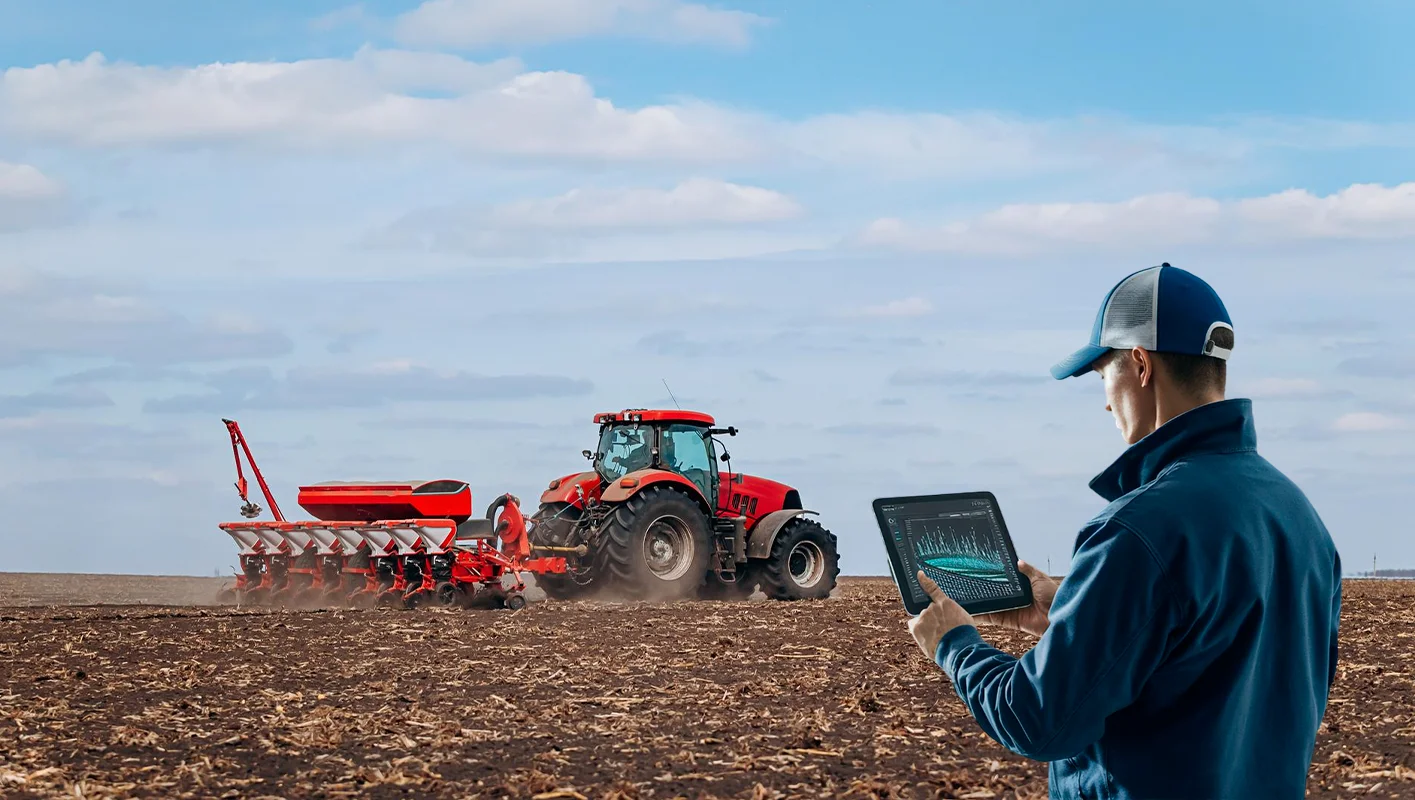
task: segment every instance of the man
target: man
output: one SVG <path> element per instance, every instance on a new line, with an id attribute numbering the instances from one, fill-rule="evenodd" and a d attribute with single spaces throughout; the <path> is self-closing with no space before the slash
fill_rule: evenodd
<path id="1" fill-rule="evenodd" d="M 1071 571 L 1060 584 L 1021 561 L 1036 598 L 1031 608 L 972 618 L 921 573 L 917 576 L 934 601 L 908 628 L 924 652 L 944 670 L 980 727 L 1003 746 L 1026 757 L 1048 762 L 1051 797 L 1223 800 L 1229 798 L 1301 798 L 1336 667 L 1341 561 L 1322 522 L 1301 491 L 1257 452 L 1250 400 L 1224 399 L 1226 362 L 1234 344 L 1230 318 L 1219 297 L 1202 279 L 1165 263 L 1130 275 L 1113 287 L 1101 305 L 1088 344 L 1051 370 L 1057 380 L 1096 372 L 1128 449 L 1089 484 L 1109 505 L 1083 527 L 1075 541 Z M 1031 650 L 1017 659 L 983 642 L 976 623 L 1008 626 L 1040 637 Z"/>

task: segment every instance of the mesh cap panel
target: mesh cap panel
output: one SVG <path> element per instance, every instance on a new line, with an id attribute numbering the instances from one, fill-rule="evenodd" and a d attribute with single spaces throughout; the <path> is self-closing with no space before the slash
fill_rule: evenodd
<path id="1" fill-rule="evenodd" d="M 1154 268 L 1136 273 L 1125 280 L 1115 288 L 1105 309 L 1100 340 L 1101 345 L 1114 348 L 1143 347 L 1154 351 L 1157 346 L 1156 311 L 1160 269 Z"/>

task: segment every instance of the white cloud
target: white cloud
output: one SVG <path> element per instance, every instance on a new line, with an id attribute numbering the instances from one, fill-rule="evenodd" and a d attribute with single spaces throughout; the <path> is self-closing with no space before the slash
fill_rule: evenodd
<path id="1" fill-rule="evenodd" d="M 893 217 L 871 222 L 857 239 L 859 244 L 907 250 L 1018 255 L 1058 248 L 1124 248 L 1141 245 L 1148 247 L 1217 242 L 1287 242 L 1318 238 L 1373 239 L 1415 236 L 1415 182 L 1389 187 L 1362 183 L 1321 198 L 1297 189 L 1262 197 L 1228 201 L 1176 193 L 1152 194 L 1114 203 L 1088 202 L 1009 205 L 977 217 L 931 226 L 915 226 Z"/>
<path id="2" fill-rule="evenodd" d="M 1310 149 L 1341 149 L 1365 147 L 1406 148 L 1415 138 L 1415 123 L 1379 123 L 1345 120 L 1331 120 L 1316 118 L 1298 118 L 1278 119 L 1254 115 L 1245 119 L 1241 125 L 1243 139 L 1256 146 Z"/>
<path id="3" fill-rule="evenodd" d="M 512 202 L 493 208 L 486 222 L 499 228 L 607 229 L 616 228 L 676 228 L 688 225 L 727 225 L 785 221 L 802 215 L 801 205 L 778 191 L 706 178 L 690 178 L 671 188 L 580 188 L 552 197 Z"/>
<path id="4" fill-rule="evenodd" d="M 115 402 L 105 393 L 92 387 L 81 386 L 76 388 L 57 391 L 36 392 L 22 395 L 0 395 L 0 419 L 25 418 L 44 412 L 77 409 L 89 409 L 113 406 Z"/>
<path id="5" fill-rule="evenodd" d="M 1220 204 L 1216 201 L 1193 198 L 1180 194 L 1162 194 L 1141 197 L 1119 203 L 1085 203 L 1011 204 L 973 219 L 920 229 L 894 218 L 879 219 L 868 225 L 861 237 L 862 243 L 919 251 L 946 251 L 1019 255 L 1062 244 L 1081 245 L 1148 243 L 1191 240 L 1219 219 Z"/>
<path id="6" fill-rule="evenodd" d="M 1333 424 L 1334 430 L 1342 432 L 1382 432 L 1408 429 L 1408 424 L 1404 419 L 1386 414 L 1374 412 L 1352 412 L 1339 417 Z"/>
<path id="7" fill-rule="evenodd" d="M 715 160 L 738 158 L 759 148 L 728 125 L 723 113 L 707 107 L 655 106 L 626 111 L 597 96 L 583 76 L 562 72 L 525 72 L 514 58 L 482 65 L 445 54 L 364 49 L 349 59 L 316 59 L 293 62 L 235 62 L 186 67 L 157 67 L 109 62 L 97 52 L 84 60 L 8 69 L 0 77 L 0 131 L 50 144 L 107 147 L 209 143 L 274 146 L 325 151 L 353 145 L 417 143 L 450 145 L 470 155 Z"/>
<path id="8" fill-rule="evenodd" d="M 927 298 L 919 297 L 911 297 L 892 301 L 883 304 L 864 307 L 857 312 L 858 316 L 873 317 L 914 317 L 927 315 L 932 313 L 934 309 L 933 305 Z"/>
<path id="9" fill-rule="evenodd" d="M 778 132 L 788 151 L 801 160 L 831 164 L 869 164 L 892 173 L 923 169 L 932 174 L 970 175 L 995 169 L 1022 174 L 1072 166 L 1089 159 L 1047 124 L 984 114 L 951 115 L 924 113 L 908 114 L 866 111 L 818 115 L 792 125 L 780 125 Z"/>
<path id="10" fill-rule="evenodd" d="M 762 16 L 741 11 L 718 9 L 681 0 L 429 0 L 398 18 L 393 29 L 398 40 L 416 46 L 479 46 L 495 44 L 539 44 L 591 36 L 613 35 L 675 43 L 709 43 L 741 48 L 749 43 L 752 28 L 767 22 Z"/>
<path id="11" fill-rule="evenodd" d="M 1021 178 L 1066 173 L 1092 178 L 1101 170 L 1109 182 L 1164 176 L 1183 181 L 1202 175 L 1224 177 L 1249 162 L 1258 146 L 1289 149 L 1356 146 L 1393 139 L 1386 127 L 1366 126 L 1360 134 L 1314 120 L 1284 128 L 1246 126 L 1242 121 L 1215 126 L 1143 124 L 1121 118 L 1022 119 L 995 113 L 944 114 L 859 110 L 792 120 L 690 100 L 630 109 L 599 95 L 583 75 L 560 71 L 529 71 L 513 57 L 482 64 L 452 54 L 364 48 L 348 58 L 212 63 L 190 66 L 151 66 L 109 61 L 97 52 L 84 59 L 8 69 L 0 74 L 0 133 L 47 145 L 105 148 L 201 145 L 327 153 L 367 146 L 385 157 L 394 146 L 443 148 L 466 157 L 486 159 L 584 159 L 627 162 L 668 161 L 702 164 L 753 164 L 772 170 L 851 169 L 865 177 L 902 180 Z M 656 0 L 643 8 L 674 8 L 673 18 L 704 25 L 722 12 Z M 507 3 L 498 13 L 523 15 L 526 3 Z M 356 15 L 347 9 L 325 23 L 334 24 Z M 428 5 L 418 14 L 445 7 Z"/>
<path id="12" fill-rule="evenodd" d="M 1265 398 L 1314 398 L 1334 396 L 1339 393 L 1327 388 L 1319 382 L 1311 379 L 1289 378 L 1266 378 L 1253 381 L 1243 393 L 1254 399 Z"/>
<path id="13" fill-rule="evenodd" d="M 320 31 L 327 31 L 346 26 L 373 27 L 375 19 L 367 10 L 362 2 L 349 5 L 339 8 L 320 16 L 309 22 L 312 29 Z"/>
<path id="14" fill-rule="evenodd" d="M 357 369 L 323 368 L 296 368 L 279 377 L 263 369 L 241 370 L 207 376 L 209 392 L 148 399 L 143 410 L 158 413 L 227 413 L 247 409 L 280 410 L 327 410 L 343 408 L 371 407 L 396 402 L 456 401 L 461 402 L 579 397 L 590 394 L 594 387 L 592 381 L 564 376 L 537 374 L 485 375 L 456 370 L 440 370 L 406 360 L 395 360 L 371 364 Z"/>
<path id="15" fill-rule="evenodd" d="M 46 176 L 36 168 L 30 165 L 0 162 L 0 198 L 17 201 L 28 200 L 43 200 L 61 197 L 66 193 L 62 184 Z"/>
<path id="16" fill-rule="evenodd" d="M 1283 396 L 1311 394 L 1321 391 L 1321 386 L 1317 381 L 1309 379 L 1297 379 L 1269 378 L 1254 382 L 1248 394 L 1259 396 Z"/>
<path id="17" fill-rule="evenodd" d="M 1007 177 L 1024 178 L 1047 174 L 1074 173 L 1095 181 L 1095 169 L 1106 167 L 1105 181 L 1124 179 L 1128 173 L 1184 179 L 1200 175 L 1222 178 L 1252 156 L 1254 145 L 1242 121 L 1213 125 L 1156 125 L 1116 116 L 1082 116 L 1035 119 L 986 110 L 951 113 L 858 110 L 807 117 L 797 122 L 769 121 L 767 126 L 791 164 L 809 168 L 820 164 L 862 166 L 872 174 L 895 179 L 945 176 L 962 179 Z"/>
<path id="18" fill-rule="evenodd" d="M 499 228 L 606 229 L 676 227 L 698 225 L 738 224 L 786 221 L 798 217 L 804 212 L 799 204 L 788 196 L 772 190 L 711 179 L 697 178 L 683 181 L 670 189 L 644 188 L 576 189 L 555 197 L 515 202 L 493 208 L 488 222 Z"/>
<path id="19" fill-rule="evenodd" d="M 47 176 L 34 166 L 0 161 L 0 233 L 50 225 L 67 219 L 71 209 L 69 193 L 64 184 Z"/>
<path id="20" fill-rule="evenodd" d="M 819 242 L 741 227 L 787 222 L 801 217 L 805 212 L 794 199 L 773 190 L 703 178 L 684 180 L 671 188 L 643 187 L 581 188 L 552 197 L 522 200 L 489 207 L 446 207 L 416 211 L 371 234 L 365 242 L 371 247 L 459 252 L 483 257 L 570 260 L 629 260 L 685 257 L 683 251 L 691 241 L 715 238 L 725 241 L 707 247 L 708 257 L 817 246 Z M 716 231 L 731 226 L 739 227 L 732 237 L 723 237 Z"/>
<path id="21" fill-rule="evenodd" d="M 271 358 L 285 355 L 293 349 L 293 342 L 283 333 L 251 322 L 242 316 L 226 314 L 196 321 L 157 305 L 148 298 L 100 284 L 63 279 L 15 269 L 0 270 L 0 367 L 24 366 L 52 357 L 112 359 L 128 363 L 152 365 L 205 362 L 250 358 Z"/>
<path id="22" fill-rule="evenodd" d="M 389 249 L 453 256 L 471 256 L 479 261 L 510 266 L 553 263 L 610 263 L 659 262 L 732 259 L 826 250 L 833 246 L 833 237 L 803 232 L 782 232 L 771 230 L 737 229 L 726 235 L 719 229 L 701 228 L 648 231 L 549 231 L 458 227 L 453 219 L 407 221 L 372 233 L 363 242 L 370 251 Z"/>
<path id="23" fill-rule="evenodd" d="M 1388 188 L 1377 184 L 1355 184 L 1328 196 L 1316 196 L 1305 190 L 1293 189 L 1264 197 L 1242 200 L 1236 204 L 1237 215 L 1254 235 L 1282 238 L 1370 238 L 1415 236 L 1415 182 L 1408 182 Z"/>

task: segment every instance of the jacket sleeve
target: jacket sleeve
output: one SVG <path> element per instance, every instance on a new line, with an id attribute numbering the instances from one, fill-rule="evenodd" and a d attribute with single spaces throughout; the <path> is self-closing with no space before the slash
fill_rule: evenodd
<path id="1" fill-rule="evenodd" d="M 1090 524 L 1074 557 L 1072 569 L 1059 588 L 1049 614 L 1049 627 L 1033 648 L 1019 659 L 986 644 L 974 626 L 963 626 L 944 635 L 935 660 L 950 677 L 958 694 L 985 733 L 1017 754 L 1040 761 L 1055 761 L 1078 754 L 1102 736 L 1106 717 L 1134 701 L 1167 652 L 1170 633 L 1180 622 L 1180 605 L 1161 563 L 1145 540 L 1122 523 L 1110 518 Z"/>
<path id="2" fill-rule="evenodd" d="M 1338 640 L 1339 622 L 1342 599 L 1342 579 L 1339 553 L 1334 559 L 1333 574 L 1334 586 L 1331 613 L 1329 640 L 1329 662 L 1327 680 L 1327 690 L 1329 694 L 1335 682 L 1337 674 L 1339 655 Z"/>

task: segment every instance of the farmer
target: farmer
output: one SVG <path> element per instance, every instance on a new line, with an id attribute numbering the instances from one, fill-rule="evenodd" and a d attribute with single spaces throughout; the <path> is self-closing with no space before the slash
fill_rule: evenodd
<path id="1" fill-rule="evenodd" d="M 907 626 L 923 652 L 943 669 L 983 732 L 1023 757 L 1049 762 L 1050 796 L 1101 798 L 1301 798 L 1337 662 L 1341 562 L 1325 526 L 1300 489 L 1258 453 L 1250 400 L 1224 398 L 1227 359 L 1234 345 L 1229 313 L 1207 282 L 1167 264 L 1133 273 L 1118 283 L 1104 299 L 1087 345 L 1051 369 L 1057 380 L 1095 373 L 1104 383 L 1106 405 L 1129 448 L 1089 484 L 1109 505 L 1082 527 L 1075 541 L 1071 571 L 1059 584 L 1024 561 L 1018 565 L 1030 580 L 1035 600 L 1028 609 L 971 617 L 925 576 L 917 576 L 934 602 Z M 978 623 L 1018 629 L 1040 638 L 1020 659 L 992 647 L 979 635 Z"/>

